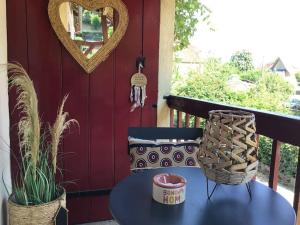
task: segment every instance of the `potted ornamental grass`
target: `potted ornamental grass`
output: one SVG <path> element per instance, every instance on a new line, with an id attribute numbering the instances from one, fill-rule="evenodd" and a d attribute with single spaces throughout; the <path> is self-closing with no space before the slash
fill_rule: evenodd
<path id="1" fill-rule="evenodd" d="M 62 207 L 66 207 L 66 195 L 65 190 L 56 179 L 58 170 L 60 171 L 57 167 L 58 147 L 64 131 L 73 123 L 77 123 L 76 119 L 67 120 L 68 114 L 62 110 L 67 99 L 67 95 L 63 100 L 61 105 L 58 110 L 57 117 L 53 125 L 42 126 L 39 116 L 37 95 L 32 81 L 23 67 L 17 64 L 8 64 L 9 84 L 9 88 L 16 88 L 17 96 L 16 108 L 20 111 L 20 119 L 18 123 L 18 129 L 19 147 L 20 151 L 18 159 L 18 171 L 12 182 L 12 193 L 9 198 L 8 205 L 9 225 L 55 225 L 54 219 L 58 211 Z"/>

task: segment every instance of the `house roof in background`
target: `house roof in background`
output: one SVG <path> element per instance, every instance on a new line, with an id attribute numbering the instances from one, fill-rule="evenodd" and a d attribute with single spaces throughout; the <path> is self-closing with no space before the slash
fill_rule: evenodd
<path id="1" fill-rule="evenodd" d="M 268 62 L 265 66 L 265 68 L 269 70 L 273 70 L 277 64 L 281 62 L 281 63 L 287 71 L 291 74 L 293 74 L 300 70 L 300 69 L 295 66 L 291 63 L 290 64 L 290 60 L 287 59 L 282 57 L 277 57 L 273 62 L 269 63 Z"/>

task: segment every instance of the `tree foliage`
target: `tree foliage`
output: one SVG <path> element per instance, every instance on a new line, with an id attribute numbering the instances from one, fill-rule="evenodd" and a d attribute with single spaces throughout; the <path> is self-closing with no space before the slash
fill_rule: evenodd
<path id="1" fill-rule="evenodd" d="M 94 14 L 93 16 L 92 14 L 91 21 L 91 25 L 95 28 L 93 29 L 98 29 L 100 27 L 101 21 L 100 17 L 99 16 Z"/>
<path id="2" fill-rule="evenodd" d="M 82 20 L 82 22 L 86 24 L 90 24 L 91 23 L 91 19 L 92 15 L 91 11 L 85 10 L 84 9 Z"/>
<path id="3" fill-rule="evenodd" d="M 199 74 L 198 72 L 192 71 L 187 75 L 182 75 L 176 74 L 177 80 L 173 81 L 173 85 L 172 90 L 175 95 L 187 96 L 202 99 L 209 100 L 247 107 L 279 112 L 288 113 L 290 110 L 285 107 L 285 103 L 293 92 L 292 86 L 280 76 L 274 73 L 270 73 L 266 71 L 263 72 L 255 70 L 248 71 L 249 75 L 247 76 L 245 71 L 241 71 L 230 63 L 226 63 L 222 64 L 219 59 L 209 58 L 204 64 L 204 70 L 203 74 Z M 241 78 L 248 77 L 254 82 L 253 86 L 248 91 L 236 91 L 229 88 L 227 82 L 232 74 L 238 74 Z"/>
<path id="4" fill-rule="evenodd" d="M 196 26 L 199 21 L 199 19 L 209 24 L 209 19 L 211 11 L 203 4 L 198 0 L 176 0 L 175 21 L 175 40 L 174 45 L 175 51 L 181 50 L 187 47 L 190 43 L 190 39 L 194 34 L 196 30 Z"/>
<path id="5" fill-rule="evenodd" d="M 297 80 L 298 83 L 300 83 L 300 71 L 298 72 L 296 72 L 295 76 Z"/>
<path id="6" fill-rule="evenodd" d="M 231 64 L 237 68 L 241 71 L 248 71 L 253 69 L 254 68 L 253 63 L 252 55 L 249 51 L 243 50 L 241 51 L 239 51 L 233 54 L 230 60 Z"/>

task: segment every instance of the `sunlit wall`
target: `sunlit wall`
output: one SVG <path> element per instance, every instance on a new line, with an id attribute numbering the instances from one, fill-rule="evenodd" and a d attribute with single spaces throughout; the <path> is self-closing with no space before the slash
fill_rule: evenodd
<path id="1" fill-rule="evenodd" d="M 174 36 L 175 10 L 175 0 L 161 0 L 160 34 L 159 61 L 159 66 L 158 97 L 157 120 L 157 126 L 164 127 L 169 127 L 169 110 L 163 97 L 163 96 L 171 94 L 170 93 L 171 82 L 172 74 L 173 50 Z"/>

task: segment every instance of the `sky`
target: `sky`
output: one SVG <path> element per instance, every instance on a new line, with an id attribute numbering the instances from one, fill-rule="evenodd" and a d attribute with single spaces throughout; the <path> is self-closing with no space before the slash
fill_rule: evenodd
<path id="1" fill-rule="evenodd" d="M 254 62 L 257 67 L 275 60 L 279 56 L 286 62 L 300 69 L 300 0 L 202 0 L 202 2 L 212 10 L 210 21 L 215 31 L 210 31 L 209 27 L 203 23 L 199 23 L 197 27 L 197 31 L 191 41 L 192 45 L 202 50 L 204 56 L 208 55 L 213 56 L 220 57 L 223 61 L 227 61 L 234 52 L 244 49 L 249 50 L 253 56 Z"/>

